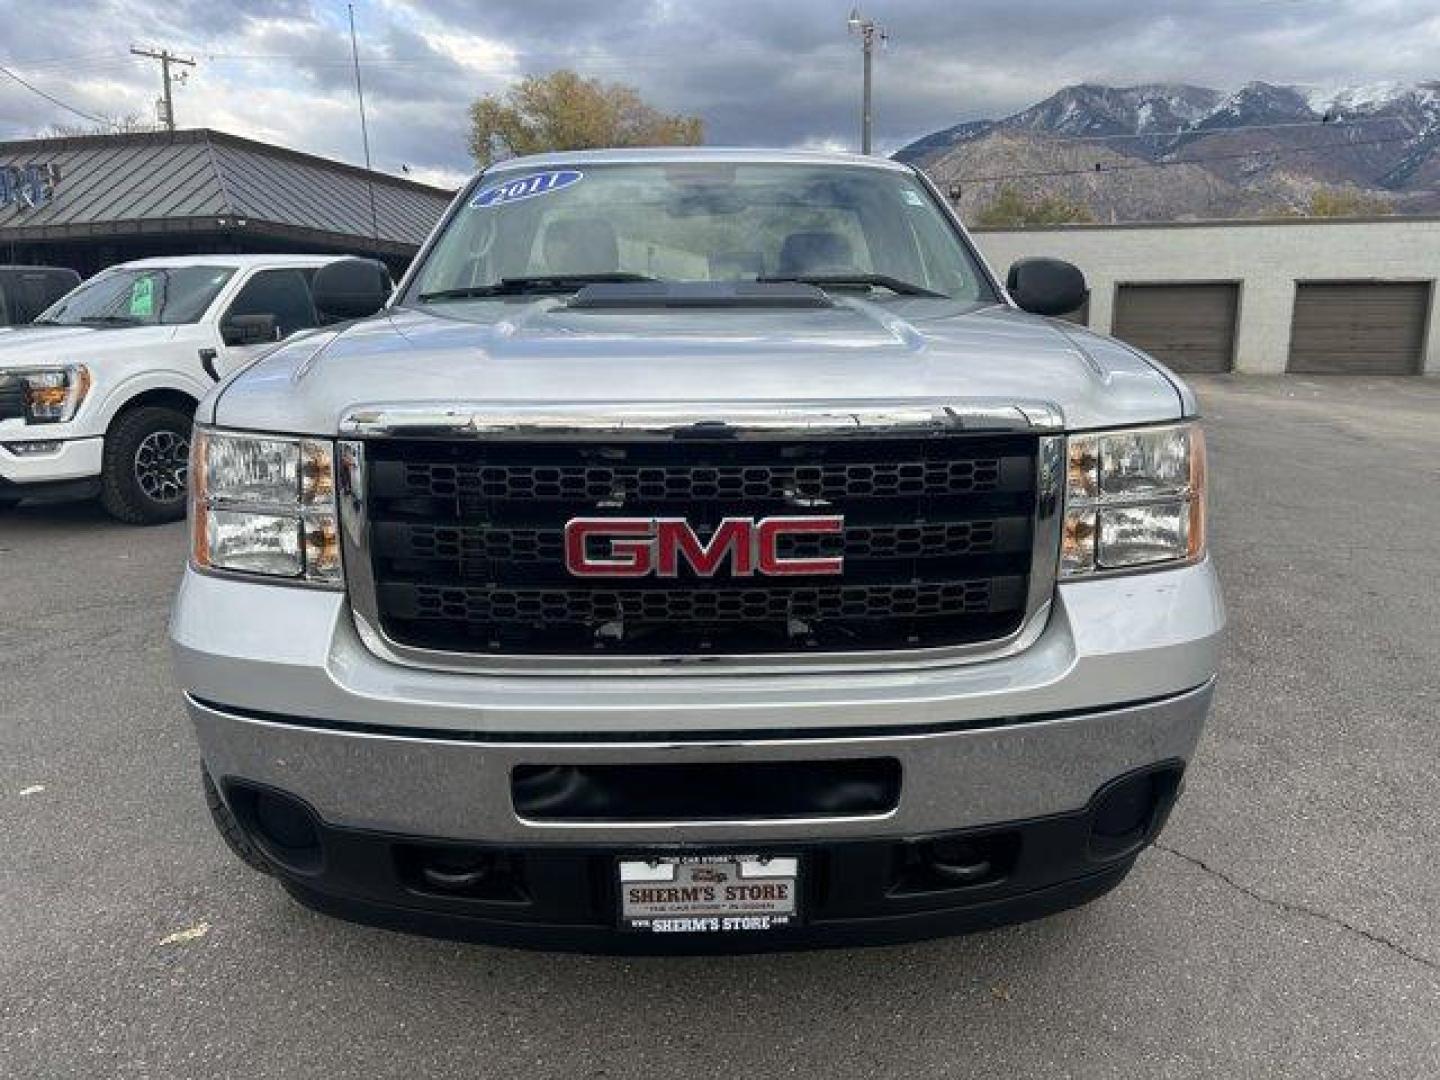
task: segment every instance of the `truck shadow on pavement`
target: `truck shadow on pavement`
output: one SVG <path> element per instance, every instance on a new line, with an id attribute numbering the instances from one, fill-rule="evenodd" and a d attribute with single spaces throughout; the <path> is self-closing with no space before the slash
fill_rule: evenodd
<path id="1" fill-rule="evenodd" d="M 0 533 L 14 529 L 31 529 L 57 527 L 108 526 L 116 530 L 135 529 L 111 518 L 96 500 L 78 500 L 62 502 L 6 504 L 0 502 Z"/>

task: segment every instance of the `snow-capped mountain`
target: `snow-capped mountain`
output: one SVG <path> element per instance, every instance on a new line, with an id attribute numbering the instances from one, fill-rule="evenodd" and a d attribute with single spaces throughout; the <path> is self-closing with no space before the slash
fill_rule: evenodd
<path id="1" fill-rule="evenodd" d="M 1002 121 L 1005 127 L 1077 137 L 1094 136 L 1123 136 L 1173 132 L 1200 121 L 1214 110 L 1221 97 L 1216 91 L 1185 85 L 1155 84 L 1118 88 L 1087 84 L 1065 88 L 1051 97 Z"/>
<path id="2" fill-rule="evenodd" d="M 1211 111 L 1191 125 L 1191 130 L 1199 131 L 1252 126 L 1313 122 L 1322 118 L 1311 107 L 1305 93 L 1296 87 L 1274 85 L 1258 81 L 1247 84 L 1228 96 L 1222 97 Z"/>
<path id="3" fill-rule="evenodd" d="M 933 133 L 902 148 L 894 156 L 899 160 L 917 162 L 936 153 L 982 137 L 998 129 L 1011 129 L 1081 138 L 1101 136 L 1130 137 L 1141 134 L 1170 133 L 1200 121 L 1212 111 L 1223 96 L 1214 90 L 1179 84 L 1153 84 L 1119 88 L 1090 84 L 1082 84 L 1065 88 L 1037 104 L 1001 120 L 967 121 Z"/>
<path id="4" fill-rule="evenodd" d="M 1378 144 L 1388 148 L 1393 159 L 1386 171 L 1375 179 L 1380 186 L 1392 189 L 1410 189 L 1440 186 L 1440 80 L 1409 86 L 1391 83 L 1340 90 L 1318 101 L 1312 99 L 1312 107 L 1335 122 L 1365 123 L 1372 138 L 1395 139 L 1394 143 Z"/>
<path id="5" fill-rule="evenodd" d="M 1306 88 L 1255 81 L 1228 93 L 1182 84 L 1149 84 L 1122 88 L 1085 84 L 1067 87 L 1036 104 L 1002 119 L 969 121 L 933 133 L 902 148 L 894 157 L 921 165 L 950 183 L 970 175 L 996 176 L 1001 160 L 1015 158 L 1017 137 L 1035 143 L 1025 151 L 1029 172 L 1088 168 L 1097 173 L 1129 171 L 1125 188 L 1143 196 L 1149 165 L 1122 167 L 1127 159 L 1154 163 L 1153 183 L 1172 184 L 1178 175 L 1168 166 L 1184 164 L 1187 174 L 1202 170 L 1221 181 L 1221 189 L 1204 182 L 1193 217 L 1237 206 L 1250 213 L 1299 209 L 1316 187 L 1338 185 L 1373 192 L 1400 212 L 1440 212 L 1440 81 L 1413 84 L 1384 83 L 1365 86 Z M 1108 213 L 1145 218 L 1156 211 L 1140 207 L 1132 215 L 1111 205 Z M 1175 209 L 1174 191 L 1151 202 Z"/>

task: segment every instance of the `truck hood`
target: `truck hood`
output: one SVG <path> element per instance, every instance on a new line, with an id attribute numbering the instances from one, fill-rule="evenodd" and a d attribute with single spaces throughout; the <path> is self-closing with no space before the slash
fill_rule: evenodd
<path id="1" fill-rule="evenodd" d="M 177 328 L 173 326 L 106 327 L 43 325 L 25 325 L 15 327 L 0 337 L 0 369 L 47 364 L 96 361 L 120 350 L 152 347 L 173 340 Z"/>
<path id="2" fill-rule="evenodd" d="M 842 297 L 833 307 L 816 309 L 570 309 L 562 298 L 438 305 L 432 310 L 399 308 L 347 328 L 294 339 L 217 389 L 200 415 L 223 426 L 290 433 L 335 434 L 343 415 L 359 406 L 489 404 L 721 403 L 910 401 L 921 402 L 1006 401 L 1045 402 L 1059 408 L 1069 429 L 1175 419 L 1183 410 L 1181 390 L 1159 367 L 1124 345 L 1086 330 L 1003 307 L 921 299 L 876 303 Z"/>

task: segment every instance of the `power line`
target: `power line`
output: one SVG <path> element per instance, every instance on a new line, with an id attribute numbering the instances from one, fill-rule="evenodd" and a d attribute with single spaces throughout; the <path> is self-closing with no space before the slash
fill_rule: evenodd
<path id="1" fill-rule="evenodd" d="M 61 67 L 68 69 L 74 64 L 105 59 L 127 59 L 120 56 L 110 49 L 61 56 L 26 58 L 10 57 L 10 62 L 18 67 L 32 71 L 42 68 Z"/>
<path id="2" fill-rule="evenodd" d="M 1053 135 L 1040 133 L 1021 127 L 1006 127 L 1002 120 L 990 131 L 1008 132 L 1030 135 L 1051 142 L 1102 142 L 1151 139 L 1160 140 L 1178 138 L 1189 135 L 1223 135 L 1242 132 L 1330 126 L 1346 128 L 1376 123 L 1399 123 L 1402 119 L 1397 116 L 1372 116 L 1328 121 L 1324 119 L 1241 125 L 1219 128 L 1186 127 L 1172 131 L 1141 133 L 1126 133 L 1110 135 Z"/>
<path id="3" fill-rule="evenodd" d="M 65 102 L 28 82 L 20 76 L 7 68 L 0 66 L 0 71 L 20 85 L 55 105 L 92 122 L 119 129 L 121 125 L 111 119 L 88 113 Z"/>
<path id="4" fill-rule="evenodd" d="M 675 50 L 662 48 L 640 49 L 627 47 L 623 49 L 496 50 L 506 54 L 495 62 L 507 64 L 532 62 L 587 63 L 595 60 L 625 64 L 637 57 L 674 62 Z M 211 50 L 203 46 L 192 46 L 190 50 L 209 60 L 300 60 L 320 64 L 350 64 L 349 59 L 329 53 L 265 52 L 248 53 Z M 433 51 L 428 53 L 368 55 L 363 58 L 366 65 L 381 63 L 431 64 L 462 57 L 491 59 L 487 50 L 471 49 L 454 52 Z M 756 59 L 769 59 L 774 51 L 762 43 L 731 42 L 726 44 L 726 56 L 748 55 Z M 825 43 L 817 51 L 835 51 L 838 47 Z"/>
<path id="5" fill-rule="evenodd" d="M 1237 160 L 1260 156 L 1275 158 L 1320 152 L 1331 149 L 1382 145 L 1408 141 L 1409 136 L 1366 140 L 1332 140 L 1322 145 L 1274 150 L 1254 150 L 1237 153 L 1152 162 L 1129 162 L 1117 164 L 1096 163 L 1093 167 L 1036 171 L 987 176 L 949 178 L 948 182 L 957 184 L 988 183 L 1024 179 L 1041 179 L 1080 175 L 1092 175 L 1145 169 L 1204 164 L 1211 162 Z"/>

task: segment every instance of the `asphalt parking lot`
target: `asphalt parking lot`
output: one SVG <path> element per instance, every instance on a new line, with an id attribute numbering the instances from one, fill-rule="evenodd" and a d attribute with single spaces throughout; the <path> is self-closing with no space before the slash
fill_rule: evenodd
<path id="1" fill-rule="evenodd" d="M 164 621 L 185 546 L 182 527 L 131 530 L 87 505 L 0 511 L 0 1076 L 11 1077 L 821 1076 L 986 1077 L 1432 1077 L 1440 1074 L 1440 764 L 1440 380 L 1224 379 L 1196 380 L 1211 427 L 1214 535 L 1232 618 L 1222 689 L 1185 797 L 1161 841 L 1120 889 L 1090 907 L 1032 924 L 950 941 L 886 949 L 700 959 L 574 957 L 456 945 L 352 926 L 309 913 L 230 857 L 212 831 L 200 797 L 194 748 L 169 671 Z"/>

